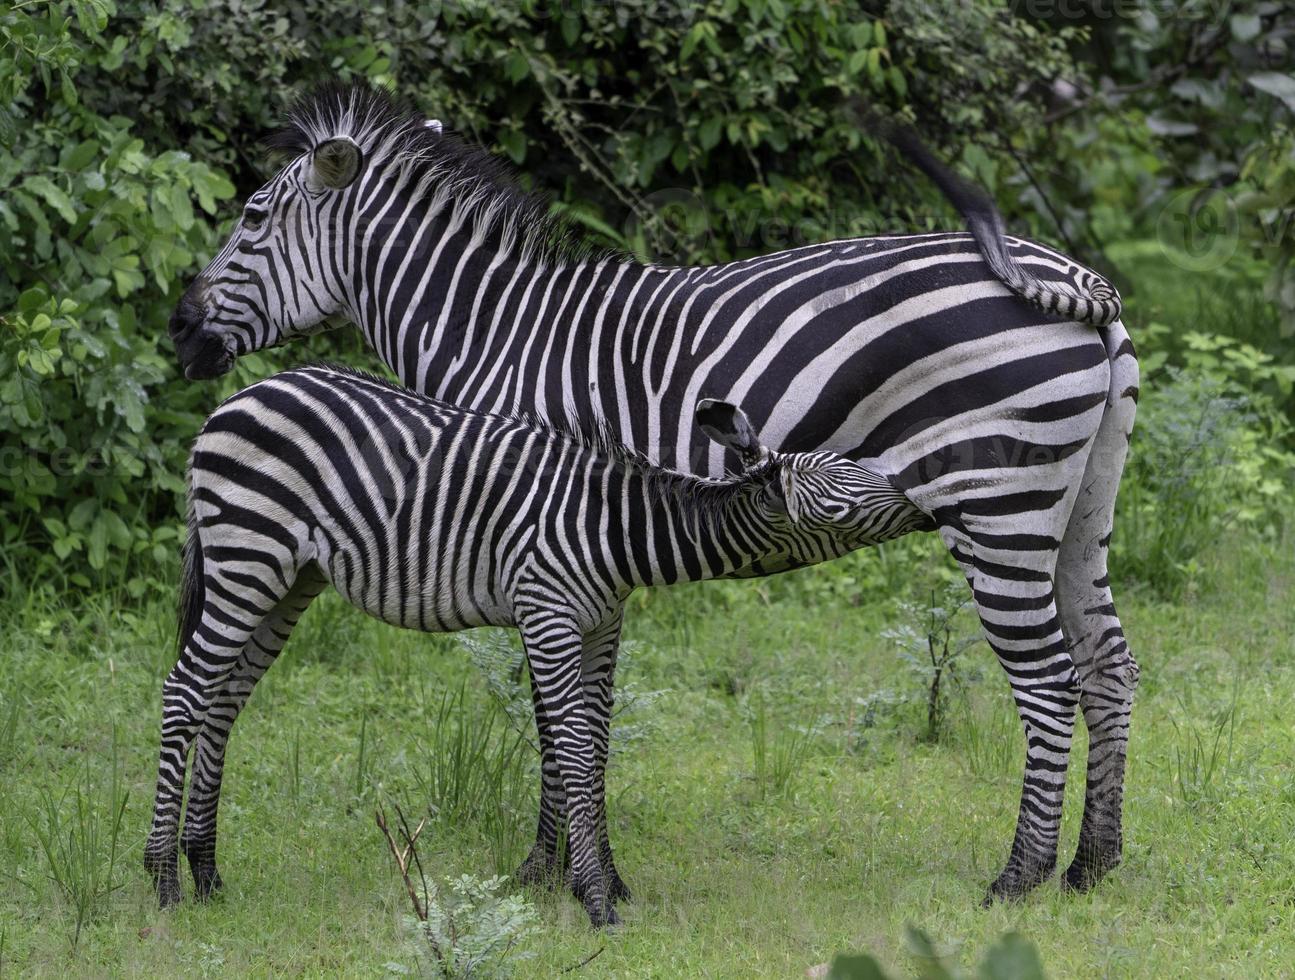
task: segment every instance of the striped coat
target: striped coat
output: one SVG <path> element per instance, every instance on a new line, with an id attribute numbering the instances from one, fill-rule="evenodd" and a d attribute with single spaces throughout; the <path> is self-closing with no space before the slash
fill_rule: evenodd
<path id="1" fill-rule="evenodd" d="M 1135 413 L 1139 369 L 1111 286 L 1054 249 L 1006 236 L 993 205 L 910 142 L 906 149 L 959 206 L 972 232 L 887 236 L 824 243 L 718 266 L 685 268 L 645 265 L 576 248 L 490 157 L 424 124 L 381 92 L 359 88 L 322 91 L 297 107 L 274 142 L 294 157 L 248 201 L 239 227 L 179 303 L 170 328 L 188 376 L 220 375 L 238 355 L 317 329 L 339 316 L 351 320 L 406 385 L 445 400 L 489 411 L 525 410 L 547 417 L 606 418 L 614 437 L 662 465 L 712 477 L 724 472 L 725 450 L 702 439 L 691 422 L 691 407 L 703 396 L 741 403 L 771 448 L 836 451 L 892 479 L 933 524 L 967 577 L 983 627 L 1011 685 L 1028 745 L 1019 819 L 1006 865 L 990 887 L 991 896 L 1021 896 L 1053 872 L 1066 769 L 1077 709 L 1090 730 L 1085 815 L 1067 884 L 1086 889 L 1120 860 L 1122 791 L 1129 719 L 1138 672 L 1116 612 L 1106 566 L 1116 495 Z M 553 859 L 558 802 L 546 794 L 534 860 Z"/>
<path id="2" fill-rule="evenodd" d="M 449 632 L 482 625 L 517 626 L 524 637 L 542 743 L 554 769 L 545 773 L 568 804 L 573 886 L 596 925 L 615 920 L 613 901 L 627 893 L 611 859 L 603 792 L 613 672 L 625 599 L 635 587 L 717 577 L 746 569 L 756 562 L 811 564 L 906 532 L 928 521 L 890 481 L 832 453 L 774 454 L 763 447 L 739 409 L 703 400 L 695 413 L 702 429 L 743 458 L 745 469 L 737 477 L 715 482 L 662 469 L 600 435 L 578 436 L 531 420 L 469 412 L 358 374 L 323 367 L 285 372 L 242 391 L 213 412 L 195 443 L 190 468 L 190 517 L 178 662 L 165 683 L 157 800 L 145 858 L 165 905 L 179 900 L 176 835 L 189 746 L 201 731 L 184 830 L 184 845 L 200 896 L 217 887 L 215 822 L 223 756 L 230 730 L 253 684 L 278 654 L 305 607 L 329 583 L 354 605 L 389 624 L 430 632 Z"/>

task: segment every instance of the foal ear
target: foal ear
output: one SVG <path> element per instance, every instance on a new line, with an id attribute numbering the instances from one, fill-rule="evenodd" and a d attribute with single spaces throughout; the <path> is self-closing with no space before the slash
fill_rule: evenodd
<path id="1" fill-rule="evenodd" d="M 702 399 L 696 405 L 695 418 L 707 436 L 721 445 L 737 453 L 745 465 L 749 466 L 768 455 L 768 450 L 760 442 L 746 414 L 734 404 L 712 399 Z"/>
<path id="2" fill-rule="evenodd" d="M 309 183 L 316 190 L 341 189 L 352 183 L 358 176 L 363 163 L 363 154 L 357 143 L 348 136 L 339 136 L 318 144 L 311 153 L 308 176 Z"/>

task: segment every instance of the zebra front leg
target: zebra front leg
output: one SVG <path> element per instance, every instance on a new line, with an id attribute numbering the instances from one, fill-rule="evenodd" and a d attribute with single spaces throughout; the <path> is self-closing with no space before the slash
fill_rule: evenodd
<path id="1" fill-rule="evenodd" d="M 600 860 L 608 882 L 609 899 L 613 902 L 632 900 L 631 892 L 616 869 L 610 842 L 606 806 L 605 775 L 609 752 L 609 732 L 614 700 L 614 674 L 619 648 L 623 618 L 623 607 L 619 607 L 602 626 L 586 634 L 583 641 L 583 662 L 582 673 L 585 703 L 588 709 L 594 744 L 595 767 L 593 792 L 597 815 L 597 829 Z"/>
<path id="2" fill-rule="evenodd" d="M 514 878 L 521 883 L 552 889 L 564 883 L 569 867 L 569 851 L 562 845 L 566 819 L 566 801 L 553 744 L 552 734 L 544 714 L 544 704 L 532 677 L 530 685 L 541 758 L 541 776 L 540 805 L 535 843 L 531 851 L 515 873 Z"/>
<path id="3" fill-rule="evenodd" d="M 543 721 L 553 739 L 554 752 L 568 807 L 568 848 L 571 862 L 573 894 L 582 902 L 595 928 L 619 922 L 609 896 L 597 845 L 597 816 L 593 798 L 594 747 L 581 679 L 582 639 L 574 622 L 551 607 L 526 606 L 518 609 L 518 623 L 522 633 L 532 680 L 543 703 Z"/>
<path id="4" fill-rule="evenodd" d="M 966 571 L 986 638 L 1009 678 L 1026 739 L 1026 760 L 1017 826 L 1007 864 L 991 885 L 985 901 L 1021 898 L 1055 871 L 1065 781 L 1079 690 L 1077 675 L 1061 630 L 1051 577 L 1056 551 L 1009 551 L 989 546 L 1013 537 L 977 531 L 945 529 L 941 533 Z"/>
<path id="5" fill-rule="evenodd" d="M 317 571 L 303 571 L 289 592 L 256 628 L 226 682 L 217 694 L 197 736 L 192 774 L 180 842 L 194 881 L 196 899 L 206 899 L 223 885 L 216 863 L 217 819 L 226 747 L 231 730 L 258 681 L 278 656 L 300 617 L 324 587 L 325 581 Z"/>

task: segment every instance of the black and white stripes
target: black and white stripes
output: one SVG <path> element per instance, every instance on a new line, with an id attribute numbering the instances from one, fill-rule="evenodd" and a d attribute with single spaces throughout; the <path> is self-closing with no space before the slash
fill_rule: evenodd
<path id="1" fill-rule="evenodd" d="M 165 683 L 157 801 L 145 857 L 165 905 L 179 900 L 176 840 L 189 744 L 199 738 L 182 841 L 200 896 L 218 886 L 215 824 L 225 743 L 240 709 L 312 598 L 330 583 L 352 604 L 393 625 L 439 633 L 484 625 L 516 625 L 523 633 L 532 680 L 549 791 L 566 803 L 574 888 L 596 924 L 615 918 L 611 902 L 628 894 L 613 865 L 602 798 L 613 677 L 624 600 L 634 587 L 739 573 L 756 562 L 810 565 L 929 523 L 888 480 L 832 453 L 777 455 L 764 450 L 740 410 L 708 400 L 696 408 L 703 429 L 742 456 L 746 467 L 738 478 L 715 482 L 662 470 L 600 436 L 578 437 L 534 421 L 475 413 L 432 401 L 366 376 L 323 367 L 280 374 L 240 392 L 213 413 L 194 445 L 190 470 L 190 521 L 178 662 Z"/>
<path id="2" fill-rule="evenodd" d="M 992 895 L 1019 896 L 1051 872 L 1055 862 L 1064 780 L 1076 705 L 1082 709 L 1092 745 L 1081 844 L 1065 880 L 1084 888 L 1120 859 L 1120 796 L 1136 668 L 1115 612 L 1105 566 L 1114 502 L 1135 412 L 1139 370 L 1114 291 L 1102 278 L 1049 248 L 1005 236 L 992 204 L 928 157 L 918 159 L 961 209 L 973 231 L 832 241 L 711 268 L 646 266 L 572 247 L 557 226 L 503 176 L 497 163 L 397 108 L 384 93 L 358 88 L 326 91 L 296 107 L 276 144 L 299 155 L 249 201 L 243 224 L 185 295 L 171 323 L 178 351 L 191 378 L 221 374 L 240 353 L 284 341 L 340 314 L 350 319 L 407 386 L 454 403 L 496 412 L 528 411 L 547 418 L 606 419 L 613 437 L 667 467 L 715 477 L 724 471 L 725 450 L 702 439 L 692 421 L 692 407 L 705 396 L 740 403 L 771 448 L 786 451 L 831 449 L 890 477 L 933 522 L 972 586 L 982 622 L 1012 685 L 1028 741 L 1020 818 L 1008 865 L 992 886 Z"/>

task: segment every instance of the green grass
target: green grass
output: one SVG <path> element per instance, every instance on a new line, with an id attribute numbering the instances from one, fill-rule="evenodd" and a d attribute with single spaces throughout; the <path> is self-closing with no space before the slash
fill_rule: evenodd
<path id="1" fill-rule="evenodd" d="M 1142 671 L 1128 776 L 1125 864 L 1090 896 L 1062 896 L 1052 881 L 1020 906 L 977 907 L 1005 855 L 1015 818 L 1022 747 L 1004 680 L 983 644 L 965 656 L 969 692 L 952 706 L 945 738 L 924 742 L 925 701 L 882 630 L 896 624 L 896 600 L 827 601 L 876 555 L 763 583 L 724 583 L 637 595 L 627 629 L 638 645 L 621 682 L 669 692 L 632 722 L 648 724 L 611 762 L 610 802 L 618 864 L 636 894 L 620 931 L 596 935 L 571 897 L 533 893 L 541 927 L 520 975 L 548 977 L 606 947 L 578 976 L 796 977 L 842 950 L 868 951 L 902 976 L 915 966 L 904 945 L 905 924 L 921 926 L 954 961 L 971 967 L 1000 933 L 1015 928 L 1037 943 L 1050 976 L 1259 976 L 1284 974 L 1295 961 L 1295 653 L 1294 550 L 1237 546 L 1199 578 L 1214 584 L 1178 606 L 1127 590 L 1117 598 Z M 530 749 L 516 762 L 506 722 L 455 640 L 393 631 L 325 597 L 254 695 L 231 743 L 221 816 L 221 865 L 227 892 L 213 903 L 159 913 L 139 859 L 152 801 L 160 684 L 172 656 L 173 612 L 162 603 L 124 610 L 107 596 L 71 610 L 37 598 L 7 600 L 0 653 L 0 975 L 384 974 L 388 964 L 415 965 L 401 926 L 406 899 L 372 815 L 377 804 L 397 803 L 411 816 L 439 807 L 419 847 L 430 873 L 488 876 L 521 860 L 531 836 L 536 785 Z M 40 839 L 53 804 L 63 825 L 83 828 L 60 867 L 93 878 L 89 914 L 56 879 Z M 1061 860 L 1073 849 L 1080 817 L 1084 743 L 1074 753 Z M 941 561 L 913 561 L 904 598 L 928 597 Z M 912 697 L 882 711 L 867 711 L 866 699 L 883 689 Z M 114 866 L 108 869 L 107 839 L 122 798 L 125 808 Z M 103 864 L 75 855 L 79 841 L 90 841 Z"/>

